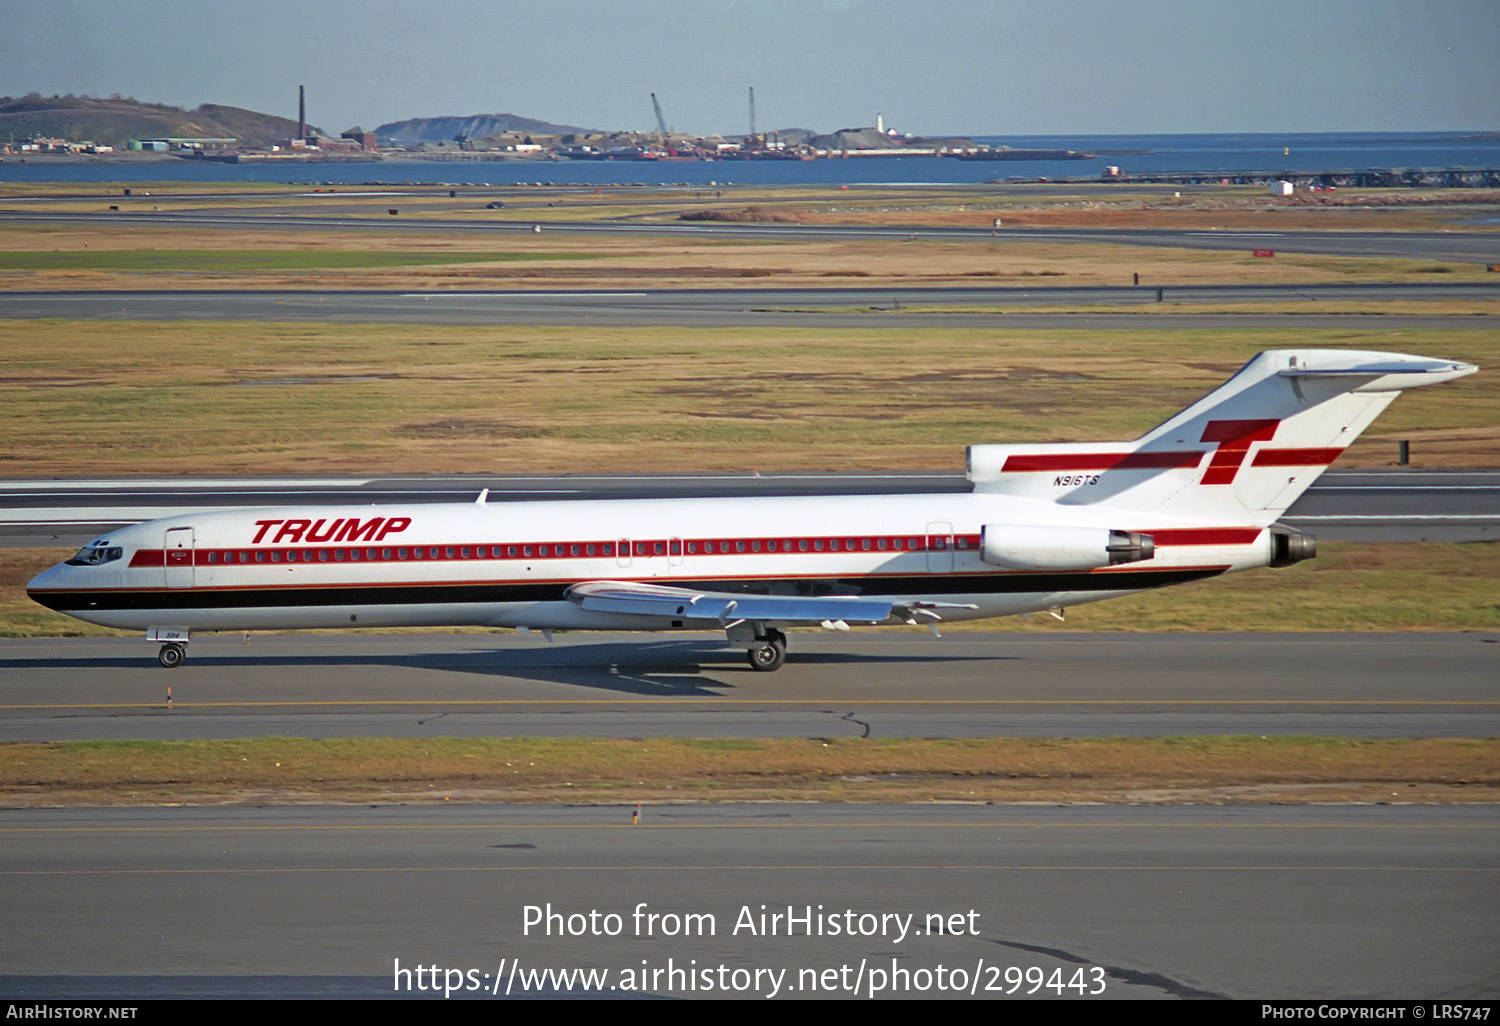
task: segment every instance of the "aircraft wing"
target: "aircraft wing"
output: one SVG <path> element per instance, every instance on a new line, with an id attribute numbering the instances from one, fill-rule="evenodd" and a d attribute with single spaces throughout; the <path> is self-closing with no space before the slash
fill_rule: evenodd
<path id="1" fill-rule="evenodd" d="M 941 619 L 932 609 L 941 607 L 975 608 L 969 605 L 922 602 L 903 603 L 895 600 L 846 596 L 807 597 L 726 593 L 635 582 L 595 581 L 570 586 L 566 596 L 585 610 L 661 617 L 665 620 L 702 620 L 724 625 L 742 621 L 765 621 L 789 624 L 810 624 L 885 623 L 893 617 L 910 624 Z"/>

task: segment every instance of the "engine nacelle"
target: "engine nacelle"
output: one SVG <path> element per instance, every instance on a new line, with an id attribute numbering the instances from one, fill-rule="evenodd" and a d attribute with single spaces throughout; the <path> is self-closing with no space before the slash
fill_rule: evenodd
<path id="1" fill-rule="evenodd" d="M 981 528 L 981 557 L 985 562 L 1014 569 L 1044 571 L 1078 571 L 1147 560 L 1154 556 L 1154 539 L 1150 535 L 1127 531 L 1087 527 L 1054 527 L 996 524 Z"/>
<path id="2" fill-rule="evenodd" d="M 1306 534 L 1287 527 L 1277 526 L 1268 531 L 1271 550 L 1268 565 L 1272 567 L 1285 567 L 1307 559 L 1316 558 L 1316 542 L 1314 536 Z"/>

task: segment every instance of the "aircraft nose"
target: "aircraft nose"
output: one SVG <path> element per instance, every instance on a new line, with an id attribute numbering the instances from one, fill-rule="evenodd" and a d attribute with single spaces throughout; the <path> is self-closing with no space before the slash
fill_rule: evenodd
<path id="1" fill-rule="evenodd" d="M 28 582 L 26 589 L 29 595 L 34 592 L 51 590 L 60 587 L 67 568 L 64 564 L 57 564 L 39 573 Z"/>

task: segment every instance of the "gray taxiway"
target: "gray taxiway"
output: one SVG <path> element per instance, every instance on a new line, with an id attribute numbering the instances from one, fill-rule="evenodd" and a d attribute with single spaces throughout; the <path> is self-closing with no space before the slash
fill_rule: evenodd
<path id="1" fill-rule="evenodd" d="M 872 629 L 846 633 L 794 632 L 785 666 L 775 674 L 756 674 L 720 634 L 557 635 L 554 643 L 509 631 L 474 634 L 195 635 L 183 667 L 165 671 L 156 662 L 156 647 L 140 639 L 0 639 L 0 741 L 287 736 L 893 737 L 1279 735 L 1363 737 L 1500 737 L 1500 634 L 1079 634 L 1047 621 L 1030 632 L 988 633 L 952 630 L 940 639 L 921 632 Z"/>
<path id="2" fill-rule="evenodd" d="M 1500 282 L 1155 286 L 753 289 L 456 290 L 434 291 L 249 290 L 0 292 L 0 318 L 81 318 L 111 320 L 230 320 L 429 324 L 464 326 L 503 324 L 583 324 L 621 326 L 899 328 L 917 331 L 930 326 L 1007 329 L 1144 330 L 1201 330 L 1231 328 L 1298 331 L 1348 327 L 1349 315 L 1256 311 L 1255 305 L 1388 301 L 1492 300 L 1500 296 Z M 1378 326 L 1392 330 L 1492 330 L 1493 317 L 1474 315 L 1381 314 Z M 1161 304 L 1229 304 L 1238 312 L 1205 314 L 1158 312 Z M 1072 312 L 1027 312 L 1027 307 L 1080 307 Z"/>
<path id="3" fill-rule="evenodd" d="M 309 213 L 306 203 L 294 203 L 282 209 L 252 213 L 218 210 L 165 212 L 144 210 L 145 200 L 133 209 L 66 212 L 35 211 L 13 202 L 0 209 L 0 223 L 133 225 L 235 230 L 313 230 L 483 234 L 544 232 L 580 235 L 649 235 L 669 238 L 693 236 L 732 239 L 810 239 L 963 240 L 1000 244 L 1007 242 L 1092 243 L 1216 250 L 1254 250 L 1489 263 L 1500 260 L 1500 232 L 1481 230 L 1440 231 L 1236 230 L 1202 229 L 968 227 L 758 224 L 725 222 L 549 221 L 542 210 L 535 219 L 511 220 L 430 217 L 410 218 Z M 124 198 L 112 198 L 108 205 L 121 206 Z"/>
<path id="4" fill-rule="evenodd" d="M 596 969 L 594 993 L 683 997 L 1033 997 L 1074 1002 L 1131 998 L 1492 1000 L 1500 990 L 1500 819 L 1492 807 L 1043 808 L 986 806 L 647 806 L 634 826 L 635 804 L 613 806 L 62 809 L 0 812 L 3 997 L 327 996 L 446 998 L 412 973 L 419 965 L 465 996 L 581 993 L 578 978 L 527 985 L 542 970 Z"/>

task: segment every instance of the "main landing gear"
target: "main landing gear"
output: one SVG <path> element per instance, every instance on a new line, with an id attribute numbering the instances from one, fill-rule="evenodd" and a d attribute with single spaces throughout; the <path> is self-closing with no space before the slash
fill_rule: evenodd
<path id="1" fill-rule="evenodd" d="M 763 637 L 757 637 L 747 650 L 747 659 L 751 668 L 759 672 L 771 672 L 780 668 L 785 660 L 787 644 L 786 636 L 780 631 L 773 628 L 767 629 Z"/>
<path id="2" fill-rule="evenodd" d="M 182 644 L 173 642 L 164 644 L 159 651 L 158 660 L 162 667 L 170 669 L 180 666 L 185 656 L 185 648 Z"/>

